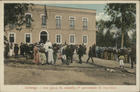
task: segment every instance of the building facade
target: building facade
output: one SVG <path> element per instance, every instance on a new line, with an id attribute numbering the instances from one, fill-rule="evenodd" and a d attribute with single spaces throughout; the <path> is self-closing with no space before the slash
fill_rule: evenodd
<path id="1" fill-rule="evenodd" d="M 19 31 L 18 31 L 14 28 L 7 28 L 5 34 L 10 42 L 16 43 L 19 44 L 22 42 L 27 43 L 33 43 L 40 42 L 40 41 L 44 42 L 48 40 L 53 43 L 62 44 L 63 44 L 66 42 L 68 44 L 81 44 L 83 43 L 88 47 L 94 44 L 96 44 L 96 11 L 94 10 L 86 9 L 72 8 L 56 7 L 52 6 L 34 5 L 31 10 L 29 10 L 26 14 L 25 12 L 26 18 L 25 17 L 26 25 L 23 25 L 22 29 Z"/>

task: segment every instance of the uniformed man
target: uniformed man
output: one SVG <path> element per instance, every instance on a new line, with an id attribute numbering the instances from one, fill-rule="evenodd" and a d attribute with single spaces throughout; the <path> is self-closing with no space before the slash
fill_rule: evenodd
<path id="1" fill-rule="evenodd" d="M 58 48 L 57 44 L 53 44 L 53 49 L 54 53 L 53 51 L 54 64 L 56 63 L 57 57 L 57 53 L 59 48 Z"/>
<path id="2" fill-rule="evenodd" d="M 82 46 L 83 45 L 79 45 L 78 52 L 77 53 L 79 57 L 79 63 L 82 64 L 82 59 L 81 59 L 84 54 L 84 50 Z"/>
<path id="3" fill-rule="evenodd" d="M 130 55 L 131 57 L 131 67 L 133 70 L 134 66 L 134 63 L 136 63 L 136 45 L 132 44 Z"/>
<path id="4" fill-rule="evenodd" d="M 107 59 L 107 48 L 105 48 L 104 53 L 104 59 Z"/>
<path id="5" fill-rule="evenodd" d="M 20 48 L 20 55 L 22 55 L 23 57 L 24 53 L 23 55 L 24 51 L 23 43 L 21 41 Z"/>
<path id="6" fill-rule="evenodd" d="M 93 57 L 96 57 L 96 45 L 94 44 L 91 49 L 92 49 Z"/>
<path id="7" fill-rule="evenodd" d="M 88 60 L 91 59 L 92 60 L 92 64 L 93 62 L 94 64 L 93 55 L 92 47 L 89 48 L 89 49 L 87 62 L 85 63 L 88 63 Z"/>
<path id="8" fill-rule="evenodd" d="M 70 45 L 70 52 L 69 50 L 70 54 L 70 59 L 71 63 L 73 63 L 73 59 L 74 51 L 75 50 L 73 45 Z"/>
<path id="9" fill-rule="evenodd" d="M 18 44 L 15 44 L 14 49 L 15 58 L 19 57 L 18 56 L 18 53 L 19 49 Z"/>
<path id="10" fill-rule="evenodd" d="M 66 60 L 66 64 L 69 65 L 71 56 L 71 49 L 69 45 L 68 44 L 65 50 Z"/>

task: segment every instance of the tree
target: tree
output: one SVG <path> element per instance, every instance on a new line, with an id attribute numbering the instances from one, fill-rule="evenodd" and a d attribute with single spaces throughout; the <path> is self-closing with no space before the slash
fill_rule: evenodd
<path id="1" fill-rule="evenodd" d="M 115 45 L 115 40 L 113 36 L 115 35 L 111 32 L 109 27 L 108 26 L 108 22 L 107 22 L 103 20 L 99 20 L 101 21 L 97 21 L 96 24 L 96 25 L 98 29 L 98 31 L 96 35 L 96 42 L 97 46 L 110 47 L 114 47 Z"/>
<path id="2" fill-rule="evenodd" d="M 25 18 L 25 12 L 29 10 L 29 6 L 34 4 L 25 4 L 15 3 L 13 4 L 5 4 L 4 7 L 4 27 L 6 27 L 8 25 L 15 25 L 15 26 L 17 30 L 21 30 L 22 29 L 22 25 L 24 25 L 26 23 Z"/>
<path id="3" fill-rule="evenodd" d="M 109 32 L 111 31 L 109 30 L 108 29 L 105 35 L 105 39 L 104 37 L 105 41 L 104 40 L 106 47 L 114 47 L 115 45 L 115 39 L 113 37 L 113 33 Z"/>
<path id="4" fill-rule="evenodd" d="M 133 44 L 136 44 L 136 31 L 134 31 L 132 35 L 132 40 L 131 40 Z"/>
<path id="5" fill-rule="evenodd" d="M 104 42 L 103 44 L 104 40 L 104 29 L 105 29 L 104 25 L 104 21 L 102 20 L 98 21 L 97 20 L 96 25 L 98 30 L 96 34 L 96 45 L 99 46 L 104 46 Z"/>
<path id="6" fill-rule="evenodd" d="M 125 35 L 128 31 L 136 29 L 136 19 L 135 21 L 136 15 L 136 4 L 133 3 L 129 4 L 123 3 L 125 4 L 118 4 L 114 3 L 112 4 L 107 4 L 105 8 L 106 13 L 105 11 L 105 13 L 111 17 L 109 21 L 108 19 L 108 24 L 110 25 L 108 25 L 110 28 L 114 26 L 121 30 L 121 48 L 125 47 L 124 46 L 124 40 L 125 36 L 124 38 Z"/>

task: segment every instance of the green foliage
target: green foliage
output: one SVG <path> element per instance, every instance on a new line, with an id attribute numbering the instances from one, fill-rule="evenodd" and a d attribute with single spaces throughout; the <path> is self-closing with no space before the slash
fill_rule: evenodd
<path id="1" fill-rule="evenodd" d="M 124 34 L 124 39 L 122 35 L 121 39 L 121 43 L 123 48 L 123 44 L 127 47 L 128 44 L 125 43 L 129 43 L 129 39 L 125 39 L 128 38 L 127 34 L 127 32 L 131 30 L 135 30 L 136 28 L 136 4 L 134 3 L 110 3 L 112 4 L 107 4 L 105 8 L 105 11 L 107 12 L 104 12 L 112 18 L 108 21 L 108 25 L 107 26 L 111 28 L 114 26 L 121 30 L 121 32 L 120 30 L 121 34 Z M 126 35 L 127 37 L 125 37 Z"/>
<path id="2" fill-rule="evenodd" d="M 124 36 L 124 45 L 126 48 L 131 46 L 131 42 L 132 44 L 130 37 L 129 38 L 128 33 L 125 33 Z M 117 38 L 117 44 L 118 48 L 121 48 L 121 33 L 120 33 Z"/>
<path id="3" fill-rule="evenodd" d="M 33 5 L 31 4 L 27 4 L 21 3 L 23 4 L 18 3 L 14 3 L 10 4 L 11 3 L 7 4 L 4 4 L 4 27 L 6 27 L 8 25 L 15 25 L 15 26 L 17 30 L 21 30 L 22 29 L 22 25 L 24 25 L 26 23 L 25 18 L 25 12 L 29 10 L 29 5 Z"/>
<path id="4" fill-rule="evenodd" d="M 112 33 L 109 31 L 107 31 L 106 34 L 101 33 L 103 32 L 99 32 L 95 33 L 97 34 L 96 38 L 97 36 L 96 40 L 96 44 L 97 46 L 106 47 L 115 47 L 115 43 L 116 45 L 115 40 L 117 39 L 113 38 L 113 33 Z"/>
<path id="5" fill-rule="evenodd" d="M 97 46 L 108 47 L 114 47 L 115 45 L 115 38 L 113 38 L 114 34 L 110 32 L 110 28 L 108 26 L 109 22 L 108 22 L 101 20 L 97 22 L 96 21 L 96 25 L 98 29 L 98 32 L 96 34 L 96 44 Z M 106 29 L 106 34 L 105 32 Z"/>
<path id="6" fill-rule="evenodd" d="M 96 25 L 98 29 L 98 32 L 96 34 L 96 44 L 97 46 L 106 47 L 116 47 L 116 44 L 118 48 L 121 48 L 121 32 L 120 32 L 116 30 L 118 32 L 111 32 L 112 29 L 108 27 L 110 26 L 108 26 L 109 24 L 108 20 L 107 22 L 102 20 L 99 21 L 98 22 L 97 20 Z M 125 35 L 124 38 L 124 43 L 125 47 L 130 47 L 131 42 L 130 37 L 129 37 L 127 32 L 123 35 Z M 117 33 L 117 37 L 116 35 Z"/>
<path id="7" fill-rule="evenodd" d="M 136 4 L 132 3 L 131 4 L 123 3 L 125 4 L 120 3 L 116 4 L 115 3 L 113 4 L 107 4 L 105 8 L 106 14 L 109 14 L 107 15 L 111 16 L 111 17 L 110 21 L 112 25 L 113 23 L 118 29 L 122 27 L 122 26 L 126 29 L 124 30 L 128 30 L 135 29 L 136 23 L 135 19 L 136 15 Z M 111 24 L 110 26 L 112 26 Z"/>
<path id="8" fill-rule="evenodd" d="M 136 31 L 134 31 L 132 35 L 132 44 L 136 44 Z"/>

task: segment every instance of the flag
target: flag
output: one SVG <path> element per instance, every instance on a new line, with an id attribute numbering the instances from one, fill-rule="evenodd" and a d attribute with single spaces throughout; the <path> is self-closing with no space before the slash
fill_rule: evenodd
<path id="1" fill-rule="evenodd" d="M 47 12 L 46 5 L 44 5 L 44 13 L 46 17 L 46 19 L 48 19 Z"/>

